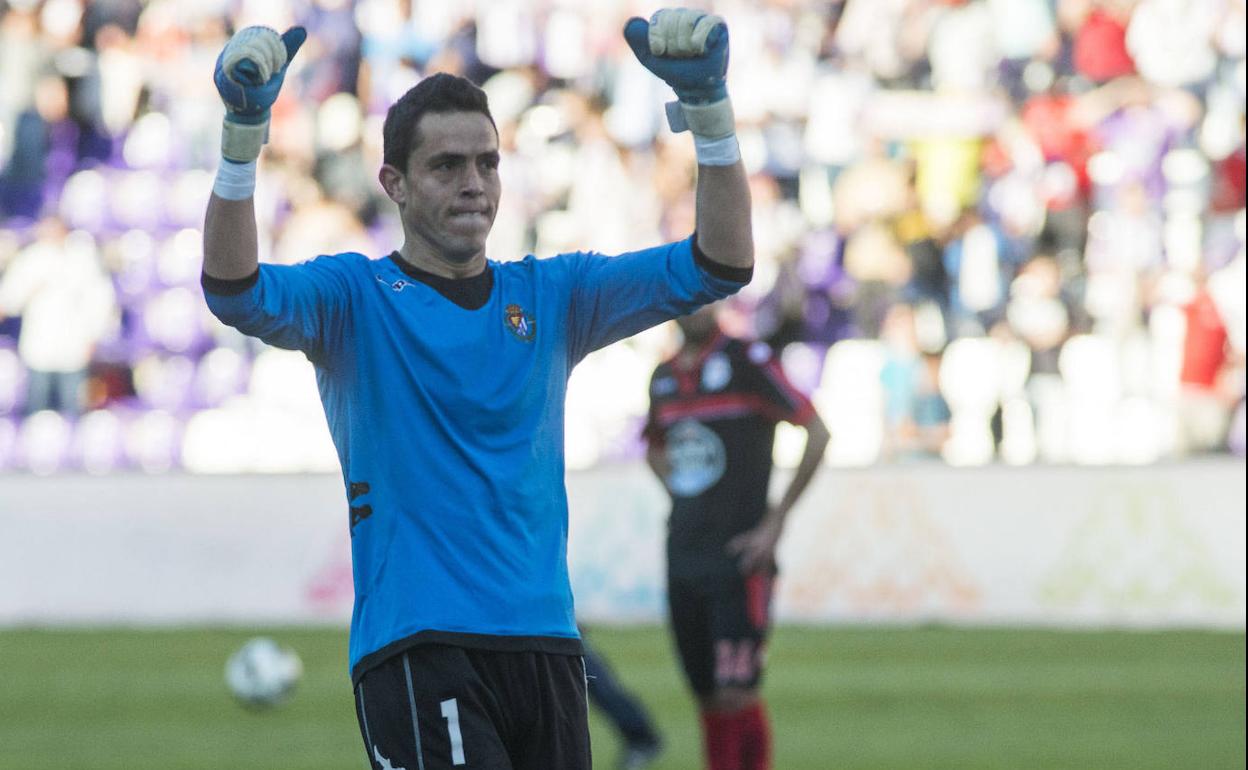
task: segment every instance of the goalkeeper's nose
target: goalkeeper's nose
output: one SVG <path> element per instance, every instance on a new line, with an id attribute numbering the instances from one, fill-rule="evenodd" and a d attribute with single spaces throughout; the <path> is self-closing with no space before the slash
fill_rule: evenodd
<path id="1" fill-rule="evenodd" d="M 482 197 L 485 195 L 486 187 L 484 176 L 480 169 L 473 163 L 467 163 L 465 173 L 461 175 L 460 194 L 461 197 L 470 198 Z"/>

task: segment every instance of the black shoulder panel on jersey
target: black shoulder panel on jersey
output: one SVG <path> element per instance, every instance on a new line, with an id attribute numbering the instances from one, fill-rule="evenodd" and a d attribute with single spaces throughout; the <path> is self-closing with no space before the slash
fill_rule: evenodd
<path id="1" fill-rule="evenodd" d="M 221 296 L 233 296 L 241 294 L 249 290 L 257 283 L 259 275 L 259 266 L 251 275 L 238 279 L 221 279 L 210 276 L 205 272 L 201 272 L 201 286 L 205 292 Z"/>

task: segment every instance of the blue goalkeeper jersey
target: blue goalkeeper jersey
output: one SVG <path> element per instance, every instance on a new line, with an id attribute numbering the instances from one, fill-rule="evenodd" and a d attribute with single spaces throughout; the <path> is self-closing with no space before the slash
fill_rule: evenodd
<path id="1" fill-rule="evenodd" d="M 303 351 L 313 363 L 324 410 L 342 468 L 349 508 L 355 594 L 350 641 L 352 677 L 413 644 L 445 643 L 478 648 L 580 654 L 566 561 L 567 503 L 564 482 L 564 415 L 566 386 L 572 367 L 590 352 L 738 290 L 750 273 L 715 265 L 698 252 L 692 239 L 613 257 L 581 252 L 505 263 L 489 262 L 481 277 L 452 282 L 414 269 L 396 255 L 375 260 L 356 253 L 323 256 L 296 266 L 262 265 L 253 277 L 234 282 L 203 278 L 208 306 L 225 323 L 277 347 Z M 453 291 L 467 281 L 477 289 L 475 298 Z"/>

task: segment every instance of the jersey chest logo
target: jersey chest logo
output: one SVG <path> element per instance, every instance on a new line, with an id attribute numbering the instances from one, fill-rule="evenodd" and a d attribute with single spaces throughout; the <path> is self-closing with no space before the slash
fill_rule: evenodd
<path id="1" fill-rule="evenodd" d="M 672 426 L 666 434 L 666 451 L 671 470 L 667 480 L 667 486 L 674 496 L 693 497 L 699 495 L 717 483 L 722 477 L 726 468 L 726 449 L 722 440 L 713 430 L 694 419 L 684 419 Z"/>
<path id="2" fill-rule="evenodd" d="M 512 303 L 505 306 L 504 317 L 505 325 L 510 332 L 519 339 L 526 342 L 533 342 L 536 332 L 536 320 L 533 315 L 525 311 L 520 305 Z"/>
<path id="3" fill-rule="evenodd" d="M 411 282 L 401 278 L 393 281 L 388 280 L 379 274 L 375 274 L 375 277 L 378 282 L 389 287 L 393 292 L 401 292 L 409 286 L 415 285 Z"/>

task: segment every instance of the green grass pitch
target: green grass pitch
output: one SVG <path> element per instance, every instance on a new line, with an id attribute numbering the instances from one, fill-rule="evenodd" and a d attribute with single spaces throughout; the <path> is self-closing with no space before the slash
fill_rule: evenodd
<path id="1" fill-rule="evenodd" d="M 1245 764 L 1245 636 L 1241 633 L 1078 633 L 1030 630 L 782 628 L 774 636 L 765 690 L 775 728 L 775 770 L 950 768 L 1244 768 Z M 225 770 L 363 770 L 366 766 L 345 671 L 346 632 L 302 629 L 200 630 L 167 631 L 0 631 L 0 767 L 4 770 Z M 591 628 L 591 637 L 628 685 L 641 695 L 666 733 L 667 749 L 656 769 L 695 770 L 701 766 L 697 720 L 663 628 Z M 221 679 L 224 659 L 243 639 L 264 632 L 298 650 L 307 670 L 297 695 L 283 709 L 250 714 L 232 702 Z M 613 768 L 617 741 L 599 715 L 592 716 L 596 768 Z"/>

